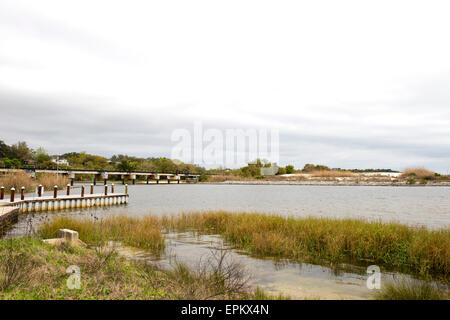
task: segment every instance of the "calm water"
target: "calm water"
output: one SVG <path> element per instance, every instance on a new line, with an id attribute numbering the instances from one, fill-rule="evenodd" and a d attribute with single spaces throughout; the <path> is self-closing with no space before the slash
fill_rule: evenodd
<path id="1" fill-rule="evenodd" d="M 227 245 L 220 236 L 210 235 L 194 235 L 190 233 L 171 233 L 166 235 L 166 254 L 156 257 L 141 250 L 119 247 L 118 251 L 130 258 L 147 262 L 169 270 L 176 261 L 181 261 L 194 268 L 198 266 L 199 261 L 204 261 L 212 257 L 212 253 L 218 254 L 217 249 L 230 249 L 225 260 L 239 263 L 243 268 L 245 274 L 250 276 L 249 284 L 253 286 L 259 286 L 269 293 L 276 294 L 282 293 L 289 296 L 293 299 L 316 298 L 327 299 L 371 299 L 373 292 L 366 287 L 367 275 L 364 268 L 352 267 L 351 271 L 336 271 L 325 267 L 304 263 L 295 263 L 287 261 L 278 261 L 268 258 L 264 259 L 252 257 Z M 385 273 L 382 277 L 382 281 L 394 279 L 395 275 L 391 273 Z"/>
<path id="2" fill-rule="evenodd" d="M 100 214 L 120 213 L 137 216 L 150 214 L 159 215 L 201 210 L 222 210 L 273 213 L 284 215 L 348 218 L 358 218 L 387 221 L 396 221 L 411 225 L 425 225 L 432 228 L 450 227 L 450 187 L 381 187 L 349 186 L 310 186 L 288 185 L 206 185 L 202 184 L 190 185 L 176 184 L 166 185 L 161 185 L 141 185 L 129 186 L 130 200 L 128 205 L 94 209 L 72 210 L 70 214 L 93 212 Z M 116 185 L 116 192 L 121 192 L 124 186 Z M 97 186 L 95 192 L 103 191 L 103 186 Z M 75 189 L 74 193 L 80 192 Z"/>
<path id="3" fill-rule="evenodd" d="M 397 221 L 409 224 L 421 224 L 436 228 L 450 226 L 450 187 L 373 187 L 351 186 L 328 186 L 238 185 L 197 185 L 133 186 L 130 190 L 130 203 L 126 211 L 133 214 L 157 214 L 178 213 L 184 211 L 207 210 L 254 211 L 297 216 L 317 216 L 324 217 L 380 219 L 384 221 Z"/>
<path id="4" fill-rule="evenodd" d="M 113 214 L 124 214 L 132 216 L 174 214 L 191 211 L 204 210 L 220 210 L 275 213 L 280 215 L 349 218 L 361 218 L 371 220 L 395 221 L 411 225 L 424 225 L 430 228 L 448 228 L 450 224 L 450 187 L 383 187 L 337 186 L 261 185 L 172 185 L 141 185 L 129 186 L 130 200 L 128 205 L 83 209 L 77 209 L 20 216 L 19 222 L 9 234 L 14 236 L 22 234 L 31 226 L 35 228 L 42 222 L 47 221 L 57 215 L 102 217 Z M 319 297 L 326 299 L 366 299 L 373 295 L 365 286 L 367 276 L 362 268 L 349 272 L 340 272 L 321 266 L 287 262 L 281 263 L 268 259 L 261 259 L 252 257 L 233 249 L 233 257 L 242 262 L 253 276 L 253 282 L 270 292 L 289 294 L 292 298 Z M 168 266 L 174 258 L 193 264 L 215 247 L 224 245 L 219 236 L 206 236 L 196 237 L 187 233 L 166 234 L 167 248 L 166 253 L 160 257 L 153 257 L 146 252 L 137 250 L 125 252 L 135 258 Z M 121 192 L 124 186 L 116 185 L 116 192 Z M 383 279 L 390 278 L 393 274 L 383 273 Z M 97 186 L 95 192 L 102 192 L 104 186 Z M 74 188 L 73 193 L 78 193 L 79 189 Z"/>

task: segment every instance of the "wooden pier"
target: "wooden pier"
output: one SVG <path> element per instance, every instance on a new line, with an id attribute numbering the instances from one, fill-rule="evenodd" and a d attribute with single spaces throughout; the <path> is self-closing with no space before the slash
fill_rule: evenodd
<path id="1" fill-rule="evenodd" d="M 23 186 L 19 195 L 14 188 L 10 189 L 11 193 L 5 196 L 3 187 L 0 192 L 0 211 L 6 207 L 14 207 L 18 208 L 20 213 L 36 212 L 43 211 L 50 211 L 77 208 L 84 208 L 123 204 L 128 203 L 129 196 L 128 191 L 128 185 L 125 185 L 125 192 L 121 193 L 116 193 L 114 189 L 114 185 L 109 186 L 105 184 L 103 193 L 94 193 L 94 188 L 91 184 L 89 193 L 85 192 L 85 187 L 81 186 L 80 194 L 71 194 L 71 186 L 67 185 L 66 190 L 62 192 L 63 194 L 58 194 L 58 189 L 55 185 L 52 196 L 43 196 L 43 186 L 37 187 L 37 196 L 29 197 L 25 197 Z"/>

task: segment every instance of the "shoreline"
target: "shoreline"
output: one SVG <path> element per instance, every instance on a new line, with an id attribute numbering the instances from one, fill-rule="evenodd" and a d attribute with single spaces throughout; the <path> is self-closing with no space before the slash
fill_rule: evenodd
<path id="1" fill-rule="evenodd" d="M 423 184 L 419 184 L 411 185 L 406 183 L 378 182 L 358 182 L 360 183 L 353 182 L 327 181 L 235 181 L 229 180 L 231 181 L 217 182 L 199 182 L 199 184 L 222 185 L 290 185 L 313 186 L 359 186 L 364 187 L 371 186 L 394 187 L 450 187 L 450 182 L 442 183 Z"/>

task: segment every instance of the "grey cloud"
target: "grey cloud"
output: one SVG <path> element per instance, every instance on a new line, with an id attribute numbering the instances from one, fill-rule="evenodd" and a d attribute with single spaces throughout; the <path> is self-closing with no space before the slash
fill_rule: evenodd
<path id="1" fill-rule="evenodd" d="M 173 130 L 180 128 L 192 130 L 195 118 L 189 116 L 185 109 L 190 105 L 180 105 L 155 109 L 151 112 L 144 110 L 138 111 L 131 106 L 123 106 L 121 112 L 104 112 L 111 100 L 92 97 L 77 97 L 35 95 L 3 89 L 0 93 L 0 124 L 2 131 L 0 138 L 12 144 L 18 140 L 26 140 L 34 147 L 43 146 L 53 153 L 60 153 L 72 151 L 85 151 L 109 156 L 118 153 L 127 153 L 145 157 L 154 156 L 170 156 L 172 144 L 170 137 Z M 450 149 L 449 140 L 440 139 L 439 130 L 433 131 L 435 127 L 430 127 L 429 123 L 398 126 L 394 124 L 372 123 L 358 123 L 358 116 L 364 116 L 364 110 L 353 111 L 347 120 L 333 118 L 333 113 L 318 120 L 300 116 L 272 116 L 273 126 L 280 128 L 280 164 L 294 163 L 298 168 L 307 162 L 323 163 L 335 167 L 384 167 L 400 169 L 410 165 L 425 165 L 435 170 L 446 171 L 450 160 Z M 204 130 L 211 128 L 222 130 L 233 128 L 249 128 L 246 124 L 238 119 L 229 121 L 217 120 L 203 121 Z M 257 115 L 249 115 L 248 119 L 258 119 Z M 402 108 L 407 108 L 406 102 Z"/>
<path id="2" fill-rule="evenodd" d="M 22 33 L 38 39 L 50 41 L 57 43 L 64 43 L 70 46 L 79 48 L 92 54 L 98 55 L 101 59 L 114 60 L 117 62 L 132 62 L 139 57 L 130 50 L 127 50 L 99 36 L 93 35 L 65 22 L 41 17 L 27 11 L 27 10 L 8 7 L 0 4 L 0 27 L 5 28 L 12 28 Z M 17 63 L 17 60 L 11 59 L 12 61 Z"/>

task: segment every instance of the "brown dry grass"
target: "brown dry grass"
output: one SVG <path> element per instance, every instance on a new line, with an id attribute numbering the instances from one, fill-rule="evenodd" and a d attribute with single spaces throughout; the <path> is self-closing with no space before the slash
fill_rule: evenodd
<path id="1" fill-rule="evenodd" d="M 354 177 L 355 175 L 355 173 L 349 171 L 331 170 L 320 170 L 318 171 L 314 171 L 310 173 L 312 176 L 313 177 L 328 177 L 332 178 L 337 177 Z"/>
<path id="2" fill-rule="evenodd" d="M 63 188 L 64 187 L 70 182 L 68 177 L 63 175 L 58 175 L 50 173 L 43 173 L 45 174 L 40 174 L 37 178 L 37 183 L 42 185 L 46 190 L 52 189 L 55 185 L 59 187 L 59 188 Z"/>
<path id="3" fill-rule="evenodd" d="M 239 176 L 235 175 L 211 175 L 210 177 L 209 175 L 207 182 L 215 182 L 234 181 L 248 181 L 255 180 L 254 178 L 244 177 Z"/>
<path id="4" fill-rule="evenodd" d="M 424 168 L 408 168 L 404 170 L 400 176 L 402 178 L 408 178 L 412 177 L 414 178 L 423 179 L 429 177 L 433 177 L 435 176 L 435 172 Z"/>
<path id="5" fill-rule="evenodd" d="M 13 186 L 16 190 L 16 192 L 22 188 L 20 187 L 24 187 L 27 192 L 34 190 L 34 184 L 31 178 L 28 174 L 23 171 L 18 171 L 14 172 L 8 173 L 0 177 L 0 186 L 4 186 L 5 187 L 5 191 L 9 191 Z"/>

